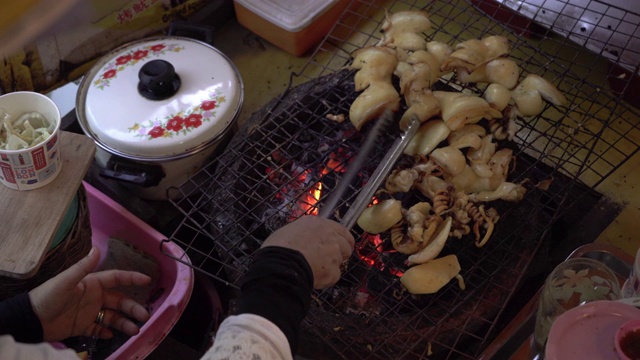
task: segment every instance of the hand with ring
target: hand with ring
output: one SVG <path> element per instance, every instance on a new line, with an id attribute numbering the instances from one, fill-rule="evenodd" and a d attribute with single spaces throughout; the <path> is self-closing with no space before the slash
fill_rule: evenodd
<path id="1" fill-rule="evenodd" d="M 107 339 L 113 336 L 112 329 L 116 329 L 132 336 L 139 332 L 139 328 L 131 319 L 144 322 L 149 319 L 149 314 L 145 307 L 122 294 L 111 289 L 120 286 L 144 286 L 149 284 L 151 280 L 148 276 L 137 272 L 118 270 L 109 270 L 92 273 L 99 261 L 100 255 L 99 249 L 94 247 L 87 256 L 63 272 L 29 292 L 29 296 L 33 310 L 42 324 L 44 341 L 58 341 L 69 337 L 83 335 Z"/>

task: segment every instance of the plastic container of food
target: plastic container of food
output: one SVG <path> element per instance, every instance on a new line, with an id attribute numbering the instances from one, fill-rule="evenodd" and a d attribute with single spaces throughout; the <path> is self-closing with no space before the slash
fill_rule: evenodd
<path id="1" fill-rule="evenodd" d="M 164 290 L 150 302 L 151 318 L 141 327 L 139 335 L 130 338 L 109 356 L 108 359 L 143 359 L 153 351 L 169 333 L 179 319 L 187 305 L 193 289 L 194 277 L 192 268 L 161 253 L 161 241 L 167 238 L 117 203 L 89 184 L 84 182 L 92 227 L 92 241 L 94 245 L 101 249 L 101 259 L 107 252 L 109 237 L 117 237 L 127 241 L 137 249 L 154 258 L 158 263 L 161 270 L 157 288 Z M 173 257 L 189 260 L 181 248 L 173 243 L 169 242 L 163 245 L 163 250 Z"/>
<path id="2" fill-rule="evenodd" d="M 574 308 L 562 314 L 554 321 L 549 335 L 545 353 L 545 360 L 576 360 L 580 359 L 601 360 L 619 359 L 618 353 L 616 349 L 616 337 L 619 328 L 629 321 L 635 319 L 640 319 L 640 309 L 633 306 L 616 301 L 602 300 L 587 303 Z"/>
<path id="3" fill-rule="evenodd" d="M 336 22 L 350 1 L 346 0 L 234 0 L 234 5 L 238 22 L 248 29 L 280 48 L 296 56 L 302 55 L 310 48 L 318 43 L 329 31 Z"/>

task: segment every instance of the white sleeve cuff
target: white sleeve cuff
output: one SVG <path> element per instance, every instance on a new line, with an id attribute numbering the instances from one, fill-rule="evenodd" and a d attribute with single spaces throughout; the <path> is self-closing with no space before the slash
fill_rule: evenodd
<path id="1" fill-rule="evenodd" d="M 283 332 L 274 324 L 265 318 L 254 314 L 242 314 L 227 317 L 220 326 L 215 337 L 213 346 L 207 351 L 202 359 L 212 360 L 219 359 L 227 359 L 234 360 L 262 358 L 271 360 L 272 359 L 293 360 L 289 344 L 287 339 Z M 253 357 L 257 355 L 260 357 Z"/>

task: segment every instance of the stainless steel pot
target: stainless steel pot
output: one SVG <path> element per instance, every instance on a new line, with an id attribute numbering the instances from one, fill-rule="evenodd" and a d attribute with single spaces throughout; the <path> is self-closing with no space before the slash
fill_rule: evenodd
<path id="1" fill-rule="evenodd" d="M 244 92 L 242 79 L 237 69 L 227 57 L 211 45 L 194 39 L 176 36 L 163 36 L 140 40 L 117 48 L 97 61 L 80 84 L 76 102 L 76 112 L 83 131 L 97 143 L 96 161 L 101 169 L 101 175 L 117 179 L 130 186 L 143 198 L 160 200 L 167 199 L 167 187 L 180 185 L 201 168 L 219 146 L 229 138 L 242 106 Z"/>

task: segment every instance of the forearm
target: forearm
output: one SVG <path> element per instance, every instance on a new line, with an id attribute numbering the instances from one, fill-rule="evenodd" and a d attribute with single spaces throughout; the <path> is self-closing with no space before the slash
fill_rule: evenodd
<path id="1" fill-rule="evenodd" d="M 78 360 L 79 358 L 75 351 L 68 349 L 57 349 L 48 343 L 30 344 L 17 343 L 11 336 L 4 336 L 0 335 L 0 358 L 4 360 L 22 360 L 26 359 L 31 360 Z"/>
<path id="2" fill-rule="evenodd" d="M 270 321 L 260 316 L 252 314 L 246 313 L 227 317 L 220 326 L 216 334 L 214 344 L 200 360 L 216 360 L 223 359 L 227 360 L 238 359 L 252 359 L 289 360 L 293 359 L 287 339 L 282 331 Z"/>
<path id="3" fill-rule="evenodd" d="M 251 267 L 244 276 L 241 282 L 241 294 L 237 303 L 237 314 L 245 313 L 258 315 L 272 322 L 283 332 L 289 343 L 292 354 L 296 350 L 300 326 L 309 309 L 313 284 L 313 273 L 307 262 L 300 252 L 282 247 L 272 246 L 263 248 L 256 252 Z"/>
<path id="4" fill-rule="evenodd" d="M 0 335 L 12 335 L 15 340 L 19 342 L 34 343 L 43 341 L 43 330 L 40 321 L 34 312 L 28 294 L 24 293 L 0 302 Z"/>

